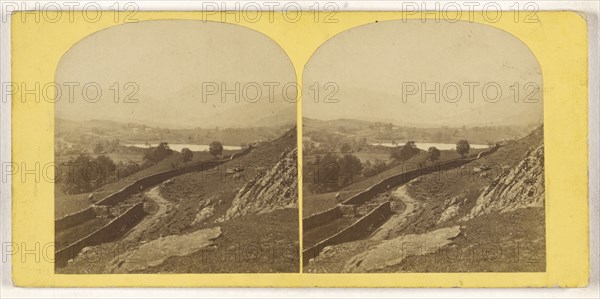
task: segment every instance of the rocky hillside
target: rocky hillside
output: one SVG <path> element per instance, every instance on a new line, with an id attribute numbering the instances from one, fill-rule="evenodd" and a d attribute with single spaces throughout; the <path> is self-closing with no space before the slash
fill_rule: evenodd
<path id="1" fill-rule="evenodd" d="M 185 174 L 173 178 L 147 191 L 133 195 L 128 201 L 144 202 L 148 209 L 146 217 L 126 236 L 114 242 L 109 242 L 84 250 L 69 266 L 60 269 L 61 273 L 247 273 L 299 272 L 299 263 L 297 189 L 297 131 L 293 128 L 277 139 L 256 144 L 255 148 L 246 155 L 239 156 L 214 168 Z M 250 247 L 263 253 L 270 252 L 275 253 L 248 256 L 231 254 Z"/>
<path id="2" fill-rule="evenodd" d="M 545 257 L 544 160 L 543 127 L 539 127 L 522 139 L 504 143 L 496 152 L 448 172 L 426 174 L 390 192 L 391 200 L 399 202 L 397 211 L 369 237 L 358 240 L 325 247 L 319 256 L 310 260 L 304 269 L 308 273 L 373 272 L 542 272 L 546 270 Z M 488 254 L 491 245 L 499 254 L 493 258 Z"/>
<path id="3" fill-rule="evenodd" d="M 283 208 L 296 208 L 298 199 L 297 158 L 297 148 L 286 152 L 282 153 L 279 162 L 265 173 L 259 173 L 239 190 L 230 207 L 220 221 L 224 221 L 236 217 L 251 214 L 260 214 Z"/>
<path id="4" fill-rule="evenodd" d="M 543 144 L 534 149 L 527 151 L 520 163 L 511 169 L 505 168 L 484 190 L 477 199 L 475 204 L 470 213 L 462 218 L 465 220 L 494 212 L 504 212 L 513 211 L 520 208 L 533 207 L 544 207 L 544 148 Z"/>

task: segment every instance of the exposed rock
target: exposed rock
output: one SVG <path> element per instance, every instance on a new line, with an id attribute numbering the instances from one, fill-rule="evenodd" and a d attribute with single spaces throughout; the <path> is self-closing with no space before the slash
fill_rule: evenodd
<path id="1" fill-rule="evenodd" d="M 406 258 L 410 256 L 422 255 L 434 252 L 452 243 L 452 240 L 460 234 L 461 230 L 459 226 L 455 226 L 441 229 L 418 235 L 414 234 L 400 236 L 390 240 L 384 241 L 361 253 L 351 258 L 345 266 L 343 272 L 356 272 L 363 273 L 386 268 L 387 267 L 399 264 Z"/>
<path id="2" fill-rule="evenodd" d="M 243 187 L 238 192 L 230 207 L 224 216 L 219 219 L 219 221 L 224 221 L 232 218 L 249 214 L 260 214 L 283 208 L 293 208 L 297 206 L 298 192 L 297 159 L 297 150 L 293 149 L 285 153 L 277 164 L 269 170 L 262 176 L 251 180 Z"/>
<path id="3" fill-rule="evenodd" d="M 439 220 L 437 222 L 438 225 L 451 219 L 457 215 L 458 215 L 459 211 L 459 206 L 457 205 L 452 205 L 444 210 L 441 215 Z"/>
<path id="4" fill-rule="evenodd" d="M 192 224 L 192 225 L 203 222 L 214 214 L 214 212 L 215 208 L 213 206 L 209 206 L 202 209 L 198 212 Z"/>
<path id="5" fill-rule="evenodd" d="M 220 227 L 199 230 L 185 235 L 171 235 L 159 238 L 141 245 L 138 248 L 123 254 L 115 258 L 111 263 L 112 272 L 123 273 L 137 271 L 162 264 L 168 258 L 174 256 L 185 256 L 196 252 L 203 248 L 213 244 L 213 240 L 221 235 L 221 231 Z"/>
<path id="6" fill-rule="evenodd" d="M 475 205 L 469 214 L 462 218 L 463 221 L 494 212 L 506 212 L 528 207 L 543 207 L 544 203 L 544 146 L 542 145 L 529 152 L 518 165 L 512 169 L 503 168 L 503 172 L 487 186 L 477 200 Z"/>

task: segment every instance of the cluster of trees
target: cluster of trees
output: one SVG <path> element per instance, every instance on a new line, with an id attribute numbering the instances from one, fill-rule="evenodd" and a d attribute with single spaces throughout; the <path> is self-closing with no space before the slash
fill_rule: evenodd
<path id="1" fill-rule="evenodd" d="M 414 141 L 408 141 L 404 146 L 392 148 L 390 154 L 391 162 L 387 163 L 381 160 L 367 161 L 363 164 L 356 156 L 347 153 L 340 155 L 332 152 L 328 152 L 322 157 L 318 155 L 313 162 L 308 162 L 305 166 L 305 177 L 310 178 L 306 182 L 309 188 L 316 193 L 322 193 L 336 191 L 354 182 L 357 177 L 370 177 L 378 174 L 384 171 L 394 164 L 400 162 L 406 161 L 420 152 Z M 458 141 L 456 145 L 456 152 L 464 158 L 468 155 L 470 148 L 469 142 L 463 139 Z M 433 162 L 439 160 L 441 156 L 441 151 L 437 148 L 432 146 L 428 148 L 427 154 L 427 159 Z"/>
<path id="2" fill-rule="evenodd" d="M 325 154 L 328 152 L 335 152 L 348 153 L 361 151 L 363 149 L 368 146 L 366 137 L 350 137 L 334 133 L 323 131 L 310 131 L 305 133 L 305 137 L 309 137 L 311 141 L 319 144 L 319 146 L 315 146 L 312 142 L 308 142 L 303 143 L 303 151 L 306 155 L 315 154 Z"/>
<path id="3" fill-rule="evenodd" d="M 400 147 L 393 147 L 390 154 L 390 158 L 395 160 L 399 162 L 405 161 L 409 159 L 420 152 L 414 141 L 408 141 L 404 146 Z M 466 140 L 462 139 L 457 142 L 456 147 L 456 151 L 461 157 L 465 158 L 468 154 L 470 150 L 470 143 Z M 441 154 L 440 150 L 435 147 L 429 147 L 428 150 L 428 160 L 433 161 L 439 160 Z"/>
<path id="4" fill-rule="evenodd" d="M 144 154 L 144 162 L 141 167 L 136 163 L 132 162 L 126 163 L 120 162 L 117 164 L 108 156 L 101 154 L 94 158 L 88 154 L 82 153 L 62 165 L 58 180 L 62 183 L 61 190 L 66 194 L 75 194 L 89 192 L 100 187 L 105 184 L 130 175 L 152 164 L 160 161 L 171 155 L 172 151 L 166 142 L 161 142 L 157 147 L 147 149 Z M 102 144 L 98 143 L 94 149 L 94 153 L 101 153 L 105 152 Z M 191 156 L 192 152 L 188 149 L 185 155 L 185 159 L 191 160 Z"/>
<path id="5" fill-rule="evenodd" d="M 144 154 L 144 160 L 155 163 L 161 161 L 172 154 L 172 151 L 169 146 L 167 142 L 162 142 L 156 147 L 147 149 Z"/>
<path id="6" fill-rule="evenodd" d="M 117 166 L 111 158 L 101 155 L 94 158 L 87 154 L 80 154 L 80 155 L 63 164 L 59 173 L 56 174 L 60 176 L 58 179 L 63 183 L 61 189 L 66 194 L 75 194 L 92 191 L 117 177 Z"/>
<path id="7" fill-rule="evenodd" d="M 347 154 L 341 156 L 331 153 L 326 153 L 323 157 L 317 156 L 314 162 L 309 162 L 307 166 L 308 169 L 312 170 L 312 176 L 313 178 L 311 188 L 314 192 L 319 193 L 329 192 L 337 190 L 353 182 L 356 177 L 360 176 L 363 166 L 360 160 L 355 155 Z"/>
<path id="8" fill-rule="evenodd" d="M 415 142 L 413 141 L 408 141 L 404 146 L 400 147 L 395 147 L 391 149 L 390 158 L 395 160 L 399 162 L 402 162 L 407 160 L 419 153 L 420 150 L 417 147 Z"/>
<path id="9" fill-rule="evenodd" d="M 60 170 L 57 174 L 57 182 L 61 182 L 61 190 L 66 194 L 76 194 L 88 192 L 98 188 L 107 183 L 126 177 L 168 157 L 173 153 L 167 142 L 162 142 L 156 147 L 146 149 L 144 153 L 144 162 L 140 168 L 137 164 L 132 162 L 128 163 L 119 162 L 117 165 L 109 156 L 101 154 L 94 158 L 90 155 L 86 153 L 82 153 L 66 162 L 62 164 Z M 218 141 L 213 141 L 209 147 L 209 151 L 215 158 L 222 154 L 223 150 L 223 145 Z M 188 148 L 183 148 L 179 158 L 183 163 L 193 160 L 193 152 Z M 100 145 L 93 151 L 98 152 L 103 152 Z"/>
<path id="10" fill-rule="evenodd" d="M 193 152 L 188 148 L 182 148 L 181 153 L 179 159 L 179 161 L 173 162 L 172 163 L 172 168 L 176 168 L 179 162 L 187 163 L 193 159 Z M 222 154 L 223 150 L 223 145 L 218 141 L 214 141 L 210 143 L 209 148 L 209 153 L 215 157 L 215 159 Z"/>
<path id="11" fill-rule="evenodd" d="M 388 168 L 388 164 L 387 164 L 383 161 L 376 159 L 372 164 L 368 159 L 363 165 L 362 175 L 365 177 L 370 177 L 378 174 L 382 172 Z"/>
<path id="12" fill-rule="evenodd" d="M 77 194 L 91 191 L 100 187 L 105 184 L 127 177 L 141 170 L 140 165 L 132 161 L 125 163 L 122 160 L 116 163 L 109 157 L 104 155 L 100 155 L 94 158 L 88 154 L 82 153 L 75 158 L 71 158 L 68 162 L 61 163 L 56 179 L 56 183 L 61 182 L 61 190 L 66 194 Z"/>

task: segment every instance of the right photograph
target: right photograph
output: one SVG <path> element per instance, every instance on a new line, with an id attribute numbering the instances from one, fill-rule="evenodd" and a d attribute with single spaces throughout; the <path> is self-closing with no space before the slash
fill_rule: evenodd
<path id="1" fill-rule="evenodd" d="M 435 272 L 546 272 L 543 81 L 541 68 L 532 50 L 515 35 L 491 26 L 464 21 L 452 22 L 440 20 L 377 21 L 338 33 L 321 45 L 306 64 L 303 74 L 302 167 L 303 273 Z"/>

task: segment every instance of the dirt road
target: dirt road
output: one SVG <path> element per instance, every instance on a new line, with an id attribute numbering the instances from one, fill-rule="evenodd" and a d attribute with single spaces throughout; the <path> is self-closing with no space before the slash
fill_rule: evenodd
<path id="1" fill-rule="evenodd" d="M 157 185 L 144 194 L 153 201 L 158 206 L 158 210 L 153 214 L 145 218 L 126 235 L 123 239 L 124 241 L 135 242 L 139 242 L 142 235 L 149 227 L 160 219 L 171 207 L 173 205 L 161 196 L 159 190 L 161 185 Z"/>
<path id="2" fill-rule="evenodd" d="M 419 206 L 419 203 L 409 195 L 406 188 L 406 183 L 396 189 L 391 194 L 394 201 L 401 201 L 404 206 L 404 210 L 398 214 L 392 215 L 388 221 L 386 222 L 373 233 L 370 239 L 378 241 L 385 240 L 389 239 L 396 232 L 402 228 L 407 220 L 408 216 L 415 212 Z"/>

